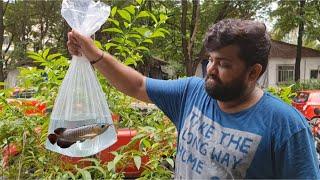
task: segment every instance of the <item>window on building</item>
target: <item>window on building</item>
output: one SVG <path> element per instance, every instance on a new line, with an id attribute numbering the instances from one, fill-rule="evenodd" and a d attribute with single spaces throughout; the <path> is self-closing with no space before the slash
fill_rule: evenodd
<path id="1" fill-rule="evenodd" d="M 318 70 L 311 70 L 310 73 L 310 79 L 320 79 L 320 74 L 319 76 L 320 71 Z"/>
<path id="2" fill-rule="evenodd" d="M 277 83 L 285 83 L 287 82 L 294 81 L 294 65 L 280 65 L 278 66 L 277 67 Z"/>

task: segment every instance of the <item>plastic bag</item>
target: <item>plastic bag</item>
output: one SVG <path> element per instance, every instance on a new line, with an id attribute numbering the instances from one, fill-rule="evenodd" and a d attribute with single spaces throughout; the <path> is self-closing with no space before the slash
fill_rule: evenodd
<path id="1" fill-rule="evenodd" d="M 110 146 L 117 141 L 116 131 L 112 121 L 111 115 L 104 94 L 93 69 L 86 57 L 73 56 L 70 66 L 63 81 L 56 99 L 51 116 L 51 121 L 49 126 L 48 137 L 46 143 L 46 148 L 53 151 L 72 157 L 83 157 L 93 155 Z M 107 19 L 110 13 L 110 7 L 100 2 L 95 2 L 91 0 L 64 0 L 62 4 L 61 14 L 72 28 L 84 35 L 89 36 L 95 33 Z"/>

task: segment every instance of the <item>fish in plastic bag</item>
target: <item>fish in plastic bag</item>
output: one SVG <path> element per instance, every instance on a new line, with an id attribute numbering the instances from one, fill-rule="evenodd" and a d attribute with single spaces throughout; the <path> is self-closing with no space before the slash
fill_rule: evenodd
<path id="1" fill-rule="evenodd" d="M 76 128 L 70 129 L 62 128 L 58 128 L 54 130 L 54 134 L 50 134 L 49 133 L 48 138 L 52 145 L 53 144 L 57 143 L 58 146 L 62 148 L 67 148 L 69 147 L 78 141 L 82 142 L 88 139 L 92 139 L 106 131 L 111 125 L 110 124 L 104 125 L 94 124 L 92 125 L 83 126 Z"/>
<path id="2" fill-rule="evenodd" d="M 93 69 L 88 60 L 85 56 L 73 56 L 71 62 L 70 66 L 61 85 L 56 99 L 54 105 L 50 120 L 48 133 L 49 135 L 46 142 L 46 148 L 52 151 L 65 155 L 73 157 L 83 157 L 95 154 L 109 147 L 117 141 L 117 136 L 115 128 L 113 124 L 109 108 L 104 94 Z M 89 36 L 93 35 L 105 22 L 109 16 L 110 12 L 110 7 L 101 2 L 95 2 L 92 0 L 63 0 L 62 5 L 61 13 L 64 18 L 71 27 L 84 35 Z M 79 130 L 87 136 L 78 137 Z M 103 124 L 108 126 L 98 128 L 97 124 Z M 94 130 L 98 131 L 94 133 L 89 132 Z"/>

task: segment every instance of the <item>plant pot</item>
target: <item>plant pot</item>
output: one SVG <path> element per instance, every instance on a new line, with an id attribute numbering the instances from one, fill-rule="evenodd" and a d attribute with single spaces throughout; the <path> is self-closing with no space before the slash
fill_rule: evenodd
<path id="1" fill-rule="evenodd" d="M 118 139 L 116 143 L 102 151 L 97 154 L 96 157 L 100 159 L 102 164 L 103 163 L 107 163 L 113 160 L 115 156 L 110 153 L 117 150 L 123 146 L 127 145 L 131 140 L 137 133 L 137 131 L 132 129 L 127 128 L 117 129 L 117 139 Z M 125 163 L 127 164 L 123 167 L 118 166 L 117 165 L 116 172 L 123 172 L 126 178 L 127 177 L 128 178 L 139 177 L 143 170 L 143 168 L 137 169 L 133 159 Z M 149 158 L 150 157 L 145 156 L 141 158 L 141 162 L 142 166 L 148 162 Z M 139 143 L 138 143 L 132 147 L 136 150 L 139 150 Z"/>
<path id="2" fill-rule="evenodd" d="M 118 123 L 119 123 L 121 118 L 119 114 L 113 113 L 111 114 L 113 122 Z"/>

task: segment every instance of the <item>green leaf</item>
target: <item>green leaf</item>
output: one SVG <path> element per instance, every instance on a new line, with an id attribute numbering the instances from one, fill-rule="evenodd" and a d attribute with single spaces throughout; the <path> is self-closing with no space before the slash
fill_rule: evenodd
<path id="1" fill-rule="evenodd" d="M 102 45 L 99 41 L 95 40 L 94 43 L 99 49 L 102 49 Z"/>
<path id="2" fill-rule="evenodd" d="M 118 13 L 121 17 L 129 22 L 131 22 L 131 15 L 125 10 L 119 10 L 117 11 Z"/>
<path id="3" fill-rule="evenodd" d="M 115 42 L 119 43 L 120 44 L 124 43 L 124 39 L 123 38 L 119 38 L 118 37 L 111 39 Z"/>
<path id="4" fill-rule="evenodd" d="M 57 53 L 53 54 L 52 54 L 48 56 L 47 57 L 48 60 L 52 60 L 62 55 L 63 54 Z"/>
<path id="5" fill-rule="evenodd" d="M 145 37 L 149 37 L 151 33 L 151 32 L 148 28 L 142 27 L 138 28 L 133 28 L 133 30 L 137 32 L 143 36 Z"/>
<path id="6" fill-rule="evenodd" d="M 163 14 L 160 14 L 160 21 L 161 23 L 165 22 L 168 18 L 169 17 Z"/>
<path id="7" fill-rule="evenodd" d="M 114 24 L 119 27 L 119 21 L 115 20 L 111 18 L 108 18 L 108 21 L 112 22 Z"/>
<path id="8" fill-rule="evenodd" d="M 48 56 L 50 49 L 49 47 L 48 49 L 44 50 L 44 52 L 42 54 L 43 58 L 46 58 Z"/>
<path id="9" fill-rule="evenodd" d="M 114 161 L 114 164 L 116 164 L 120 161 L 123 156 L 124 155 L 116 155 L 113 161 Z"/>
<path id="10" fill-rule="evenodd" d="M 131 139 L 133 140 L 131 141 L 139 139 L 146 136 L 145 134 L 139 134 L 135 136 Z"/>
<path id="11" fill-rule="evenodd" d="M 151 145 L 150 141 L 146 140 L 148 139 L 143 139 L 142 142 L 144 146 L 148 148 L 152 146 Z"/>
<path id="12" fill-rule="evenodd" d="M 27 54 L 30 55 L 34 55 L 39 56 L 39 54 L 35 52 L 31 51 L 28 51 Z"/>
<path id="13" fill-rule="evenodd" d="M 70 171 L 66 171 L 64 175 L 65 176 L 67 176 L 66 179 L 69 179 L 70 177 L 74 180 L 76 179 L 74 174 Z"/>
<path id="14" fill-rule="evenodd" d="M 108 50 L 111 48 L 109 47 L 119 46 L 116 44 L 112 43 L 108 43 L 105 45 L 105 49 Z"/>
<path id="15" fill-rule="evenodd" d="M 148 48 L 143 46 L 140 46 L 135 49 L 141 50 L 148 51 L 150 50 Z"/>
<path id="16" fill-rule="evenodd" d="M 153 41 L 150 39 L 146 39 L 142 42 L 150 43 L 153 44 Z"/>
<path id="17" fill-rule="evenodd" d="M 165 36 L 163 32 L 159 31 L 155 31 L 150 37 L 152 38 L 159 37 L 163 37 L 164 39 Z"/>
<path id="18" fill-rule="evenodd" d="M 130 57 L 126 59 L 124 63 L 126 65 L 132 65 L 132 63 L 135 67 L 137 65 L 136 61 L 132 58 L 130 58 Z"/>
<path id="19" fill-rule="evenodd" d="M 133 41 L 127 40 L 125 40 L 125 43 L 132 47 L 136 47 L 136 45 Z"/>
<path id="20" fill-rule="evenodd" d="M 88 166 L 83 169 L 89 170 L 90 169 L 96 169 L 101 172 L 101 175 L 102 173 L 105 179 L 106 177 L 106 171 L 101 167 L 97 165 L 95 166 Z"/>
<path id="21" fill-rule="evenodd" d="M 90 172 L 86 170 L 77 168 L 78 169 L 78 173 L 80 173 L 82 177 L 82 179 L 91 180 L 92 178 Z"/>
<path id="22" fill-rule="evenodd" d="M 135 165 L 137 168 L 139 170 L 141 166 L 141 157 L 139 156 L 134 156 L 133 159 L 134 157 L 134 161 Z"/>
<path id="23" fill-rule="evenodd" d="M 136 18 L 149 17 L 149 15 L 150 17 L 149 12 L 145 11 L 141 11 L 137 16 Z"/>
<path id="24" fill-rule="evenodd" d="M 159 23 L 158 22 L 156 18 L 152 13 L 149 13 L 149 14 L 155 23 Z"/>
<path id="25" fill-rule="evenodd" d="M 136 1 L 140 6 L 143 1 L 144 0 L 142 0 L 136 0 Z"/>
<path id="26" fill-rule="evenodd" d="M 103 29 L 102 32 L 114 32 L 123 34 L 123 31 L 121 29 L 115 28 L 106 28 L 108 29 Z"/>
<path id="27" fill-rule="evenodd" d="M 129 27 L 129 23 L 125 22 L 124 21 L 124 25 L 127 29 Z"/>
<path id="28" fill-rule="evenodd" d="M 116 6 L 112 8 L 111 13 L 111 17 L 115 17 L 113 16 L 115 15 L 117 11 L 117 7 Z"/>
<path id="29" fill-rule="evenodd" d="M 108 161 L 107 167 L 108 171 L 115 171 L 115 165 L 114 161 L 110 161 L 109 163 Z"/>
<path id="30" fill-rule="evenodd" d="M 135 6 L 131 5 L 124 8 L 126 10 L 133 15 L 135 14 Z"/>
<path id="31" fill-rule="evenodd" d="M 128 38 L 132 38 L 141 39 L 142 36 L 138 35 L 139 34 L 135 34 L 129 33 L 131 34 L 127 34 L 126 37 Z"/>
<path id="32" fill-rule="evenodd" d="M 170 164 L 173 169 L 174 167 L 174 161 L 170 158 L 166 158 L 166 161 Z"/>
<path id="33" fill-rule="evenodd" d="M 38 56 L 39 55 L 28 55 L 28 57 L 36 61 L 37 62 L 45 62 L 43 58 Z"/>
<path id="34" fill-rule="evenodd" d="M 156 30 L 169 34 L 171 33 L 167 30 L 163 28 L 159 28 Z"/>

